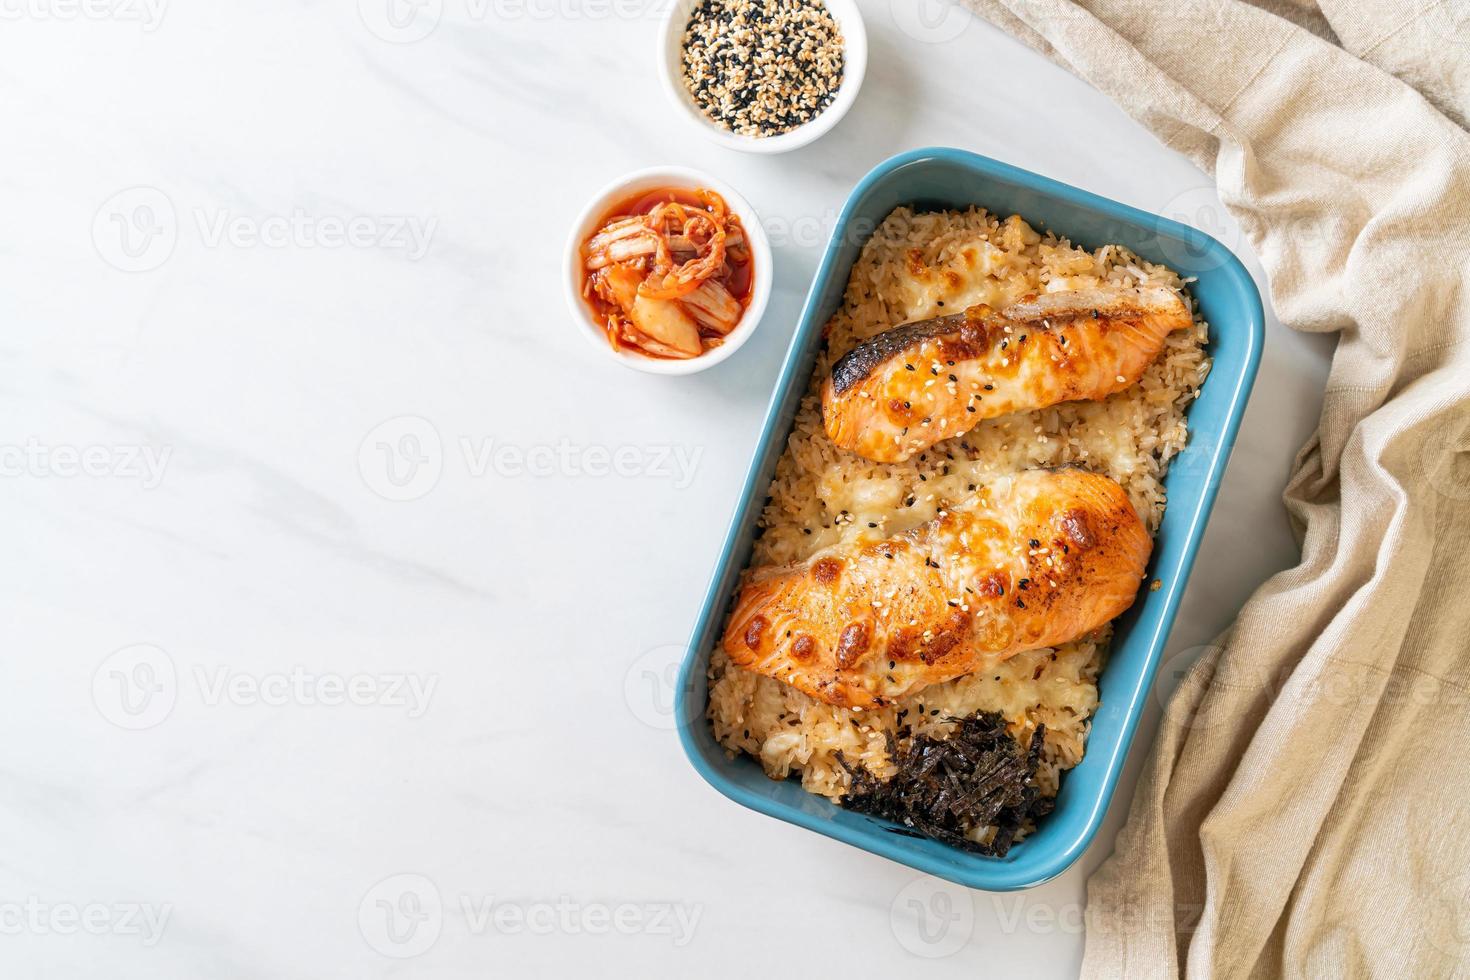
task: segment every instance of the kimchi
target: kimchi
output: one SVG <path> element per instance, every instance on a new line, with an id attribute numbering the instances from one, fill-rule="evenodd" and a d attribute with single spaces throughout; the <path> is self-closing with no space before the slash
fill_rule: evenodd
<path id="1" fill-rule="evenodd" d="M 738 216 L 732 214 L 719 194 L 706 189 L 663 188 L 645 192 L 614 207 L 581 246 L 586 275 L 582 294 L 600 320 L 614 349 L 636 351 L 657 358 L 690 359 L 717 347 L 742 319 L 752 292 L 752 256 Z"/>

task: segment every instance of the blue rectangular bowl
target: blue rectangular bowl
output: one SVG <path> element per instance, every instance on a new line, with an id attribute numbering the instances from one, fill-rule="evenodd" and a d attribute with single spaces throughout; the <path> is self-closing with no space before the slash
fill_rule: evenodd
<path id="1" fill-rule="evenodd" d="M 856 186 L 839 217 L 777 381 L 760 440 L 681 667 L 675 711 L 681 741 L 692 764 L 711 785 L 737 803 L 974 889 L 1010 890 L 1032 887 L 1060 874 L 1082 854 L 1100 826 L 1121 771 L 1194 560 L 1258 366 L 1264 333 L 1262 300 L 1245 268 L 1223 244 L 1195 229 L 979 155 L 946 147 L 905 152 L 879 165 Z M 1197 278 L 1190 289 L 1211 328 L 1212 368 L 1189 414 L 1190 440 L 1167 476 L 1168 506 L 1157 537 L 1150 575 L 1163 581 L 1160 591 L 1144 593 L 1117 625 L 1108 662 L 1099 680 L 1100 699 L 1082 762 L 1063 777 L 1054 812 L 1003 858 L 984 857 L 899 832 L 895 824 L 845 810 L 802 789 L 796 780 L 772 781 L 750 757 L 727 758 L 706 721 L 708 657 L 720 638 L 730 601 L 750 556 L 758 518 L 820 349 L 822 327 L 839 306 L 852 266 L 869 234 L 900 204 L 930 209 L 980 206 L 1002 217 L 1016 212 L 1039 230 L 1051 230 L 1088 249 L 1119 242 L 1143 257 Z"/>

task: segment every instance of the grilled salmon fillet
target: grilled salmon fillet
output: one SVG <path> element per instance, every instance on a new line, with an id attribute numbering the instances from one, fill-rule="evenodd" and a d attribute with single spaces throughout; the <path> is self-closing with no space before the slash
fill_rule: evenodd
<path id="1" fill-rule="evenodd" d="M 1115 288 L 1047 293 L 995 312 L 983 304 L 952 315 L 901 325 L 868 340 L 839 359 L 823 389 L 824 429 L 836 445 L 878 462 L 901 462 L 943 440 L 964 434 L 984 419 L 1073 400 L 1099 400 L 1136 382 L 1161 349 L 1168 333 L 1190 326 L 1192 317 L 1178 294 L 1165 287 Z"/>
<path id="2" fill-rule="evenodd" d="M 877 707 L 930 685 L 985 669 L 1018 653 L 1074 640 L 1116 617 L 1134 602 L 1153 543 L 1124 490 L 1110 478 L 1074 468 L 1028 471 L 981 486 L 968 504 L 906 533 L 875 542 L 837 546 L 800 563 L 754 570 L 744 583 L 721 643 L 734 664 L 779 679 L 826 703 L 842 707 Z"/>

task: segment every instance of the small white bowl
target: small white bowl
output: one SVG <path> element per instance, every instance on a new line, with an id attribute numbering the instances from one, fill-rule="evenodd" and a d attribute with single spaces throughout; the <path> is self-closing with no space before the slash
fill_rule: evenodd
<path id="1" fill-rule="evenodd" d="M 563 280 L 566 299 L 580 332 L 596 347 L 625 366 L 645 372 L 664 375 L 688 375 L 711 368 L 732 356 L 755 330 L 767 306 L 772 284 L 773 266 L 768 239 L 753 207 L 729 185 L 707 174 L 691 168 L 667 166 L 634 171 L 608 184 L 586 205 L 575 221 L 567 243 Z M 752 255 L 753 292 L 740 321 L 719 346 L 691 359 L 662 359 L 612 347 L 603 324 L 597 320 L 582 295 L 585 276 L 581 245 L 597 230 L 598 224 L 612 206 L 637 194 L 665 187 L 706 188 L 718 193 L 739 219 Z"/>
<path id="2" fill-rule="evenodd" d="M 682 40 L 691 12 L 700 0 L 675 0 L 665 16 L 659 41 L 658 62 L 663 87 L 679 113 L 710 138 L 728 148 L 751 153 L 781 153 L 807 145 L 833 128 L 855 101 L 865 74 L 868 47 L 864 23 L 855 0 L 822 0 L 841 30 L 844 46 L 844 68 L 843 79 L 832 103 L 814 119 L 789 132 L 769 137 L 754 137 L 734 133 L 722 128 L 701 112 L 682 81 Z"/>

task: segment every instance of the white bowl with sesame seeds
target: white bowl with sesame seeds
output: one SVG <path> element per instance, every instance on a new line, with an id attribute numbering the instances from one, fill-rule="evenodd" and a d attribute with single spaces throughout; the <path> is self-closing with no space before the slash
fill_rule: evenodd
<path id="1" fill-rule="evenodd" d="M 579 332 L 600 350 L 628 368 L 659 375 L 689 375 L 711 368 L 732 356 L 753 334 L 767 306 L 772 285 L 773 265 L 769 242 L 758 215 L 745 198 L 723 181 L 703 172 L 688 167 L 662 166 L 631 172 L 607 184 L 587 203 L 573 224 L 566 246 L 563 279 L 565 297 Z M 667 188 L 706 189 L 721 195 L 730 212 L 738 218 L 750 252 L 751 272 L 749 291 L 740 320 L 719 345 L 689 359 L 668 359 L 651 356 L 629 349 L 613 349 L 606 329 L 582 295 L 586 277 L 582 247 L 610 210 L 639 195 Z"/>
<path id="2" fill-rule="evenodd" d="M 856 0 L 819 0 L 841 33 L 842 77 L 830 102 L 813 117 L 792 129 L 775 135 L 748 135 L 734 131 L 718 122 L 700 108 L 685 78 L 684 57 L 684 39 L 692 16 L 704 0 L 676 0 L 665 15 L 659 42 L 658 63 L 662 84 L 677 113 L 707 137 L 728 148 L 745 152 L 770 154 L 790 151 L 811 143 L 832 129 L 851 107 L 862 85 L 867 61 L 867 38 L 864 24 Z M 759 8 L 763 0 L 741 0 Z M 714 0 L 722 7 L 738 0 Z M 783 102 L 785 93 L 774 93 L 774 98 Z"/>

